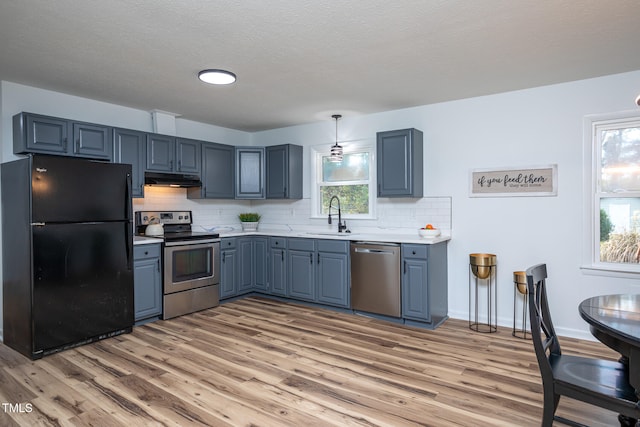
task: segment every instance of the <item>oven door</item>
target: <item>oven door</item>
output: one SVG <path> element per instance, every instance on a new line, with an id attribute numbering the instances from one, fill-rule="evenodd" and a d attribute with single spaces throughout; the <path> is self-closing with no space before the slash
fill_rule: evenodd
<path id="1" fill-rule="evenodd" d="M 169 242 L 165 243 L 164 254 L 164 294 L 169 294 L 190 289 L 211 285 L 219 284 L 219 266 L 217 262 L 219 247 L 219 240 L 195 240 L 193 241 Z"/>

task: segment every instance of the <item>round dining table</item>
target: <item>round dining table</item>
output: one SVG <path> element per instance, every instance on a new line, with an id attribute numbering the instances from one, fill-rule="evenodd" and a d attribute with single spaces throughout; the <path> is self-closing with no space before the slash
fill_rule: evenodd
<path id="1" fill-rule="evenodd" d="M 590 326 L 590 330 L 594 337 L 620 354 L 622 363 L 629 364 L 629 383 L 636 389 L 636 394 L 640 397 L 640 294 L 618 294 L 616 295 L 605 295 L 588 298 L 579 304 L 579 312 L 581 316 Z"/>

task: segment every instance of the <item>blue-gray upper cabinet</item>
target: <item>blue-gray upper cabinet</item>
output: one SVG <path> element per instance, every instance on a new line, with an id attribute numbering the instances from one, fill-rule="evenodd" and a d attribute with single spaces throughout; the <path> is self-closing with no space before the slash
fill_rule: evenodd
<path id="1" fill-rule="evenodd" d="M 273 295 L 286 296 L 287 294 L 286 269 L 287 261 L 286 263 L 287 256 L 286 252 L 287 248 L 287 239 L 282 237 L 269 237 L 268 262 L 268 282 L 267 291 Z"/>
<path id="2" fill-rule="evenodd" d="M 182 138 L 176 138 L 176 159 L 175 172 L 189 174 L 195 174 L 199 175 L 201 171 L 201 149 L 202 143 L 201 141 Z"/>
<path id="3" fill-rule="evenodd" d="M 288 238 L 287 265 L 287 296 L 293 298 L 310 301 L 316 301 L 315 283 L 316 267 L 316 262 L 315 239 Z"/>
<path id="4" fill-rule="evenodd" d="M 419 130 L 411 128 L 400 130 L 381 132 L 377 133 L 377 163 L 378 197 L 409 197 L 418 198 L 423 197 L 423 133 Z"/>
<path id="5" fill-rule="evenodd" d="M 175 138 L 176 137 L 158 134 L 147 134 L 146 153 L 146 170 L 161 172 L 174 172 L 175 154 Z"/>
<path id="6" fill-rule="evenodd" d="M 261 147 L 256 148 L 240 147 L 236 147 L 236 174 L 235 199 L 265 199 L 265 166 L 264 158 L 265 150 Z"/>
<path id="7" fill-rule="evenodd" d="M 431 324 L 435 327 L 447 318 L 448 306 L 447 253 L 446 242 L 430 245 L 401 244 L 402 260 L 402 318 Z"/>
<path id="8" fill-rule="evenodd" d="M 132 197 L 144 197 L 144 177 L 145 155 L 146 133 L 137 131 L 117 128 L 113 130 L 113 162 L 129 164 L 132 166 Z"/>
<path id="9" fill-rule="evenodd" d="M 342 307 L 349 308 L 349 281 L 350 275 L 349 252 L 349 241 L 329 240 L 316 240 L 317 252 L 317 302 Z"/>
<path id="10" fill-rule="evenodd" d="M 189 188 L 187 191 L 188 198 L 195 199 L 232 199 L 235 197 L 234 184 L 235 162 L 235 147 L 221 144 L 203 142 L 201 147 L 202 155 L 202 169 L 201 173 L 202 187 Z"/>
<path id="11" fill-rule="evenodd" d="M 194 140 L 158 134 L 147 134 L 146 155 L 146 170 L 159 172 L 178 173 L 199 174 L 201 169 L 201 141 Z"/>
<path id="12" fill-rule="evenodd" d="M 265 148 L 266 164 L 266 199 L 302 199 L 303 147 L 290 144 L 270 146 Z"/>
<path id="13" fill-rule="evenodd" d="M 55 154 L 106 160 L 112 160 L 111 127 L 102 125 L 75 121 L 23 112 L 13 117 L 13 132 L 14 154 L 34 153 Z"/>
<path id="14" fill-rule="evenodd" d="M 138 322 L 155 317 L 159 317 L 162 312 L 162 289 L 161 266 L 161 248 L 160 244 L 148 244 L 134 246 L 134 303 L 135 321 Z"/>

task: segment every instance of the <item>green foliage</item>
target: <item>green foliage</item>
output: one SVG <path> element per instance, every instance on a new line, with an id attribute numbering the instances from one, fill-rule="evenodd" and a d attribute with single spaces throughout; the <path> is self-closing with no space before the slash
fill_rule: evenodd
<path id="1" fill-rule="evenodd" d="M 337 195 L 340 200 L 342 214 L 368 214 L 369 206 L 369 190 L 368 185 L 343 185 L 341 186 L 325 186 L 321 187 L 321 193 L 322 213 L 327 215 L 330 200 L 332 196 Z M 336 210 L 331 213 L 337 213 L 337 204 L 333 203 Z"/>
<path id="2" fill-rule="evenodd" d="M 260 220 L 261 216 L 257 213 L 240 213 L 238 216 L 241 222 L 257 222 Z"/>
<path id="3" fill-rule="evenodd" d="M 608 215 L 604 209 L 600 209 L 600 242 L 604 242 L 608 240 L 611 232 L 613 228 L 613 225 Z"/>

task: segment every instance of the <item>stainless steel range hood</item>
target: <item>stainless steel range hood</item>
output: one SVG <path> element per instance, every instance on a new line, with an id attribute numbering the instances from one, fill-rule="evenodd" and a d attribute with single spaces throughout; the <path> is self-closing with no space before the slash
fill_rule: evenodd
<path id="1" fill-rule="evenodd" d="M 201 187 L 202 185 L 199 175 L 165 173 L 149 172 L 145 172 L 145 185 L 156 186 L 173 187 L 180 188 Z"/>

